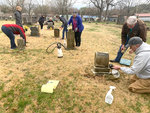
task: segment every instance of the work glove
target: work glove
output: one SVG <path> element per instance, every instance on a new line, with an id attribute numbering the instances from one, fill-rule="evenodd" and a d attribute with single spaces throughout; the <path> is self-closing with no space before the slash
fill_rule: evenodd
<path id="1" fill-rule="evenodd" d="M 75 31 L 76 33 L 78 29 L 78 28 L 76 26 Z"/>
<path id="2" fill-rule="evenodd" d="M 62 30 L 63 27 L 58 28 L 61 30 Z"/>

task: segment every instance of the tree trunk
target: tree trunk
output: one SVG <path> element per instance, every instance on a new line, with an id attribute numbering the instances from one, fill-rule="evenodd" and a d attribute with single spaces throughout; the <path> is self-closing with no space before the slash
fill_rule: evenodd
<path id="1" fill-rule="evenodd" d="M 99 22 L 103 21 L 102 20 L 102 11 L 100 9 L 99 14 Z"/>
<path id="2" fill-rule="evenodd" d="M 106 21 L 108 10 L 109 5 L 108 7 L 107 5 L 105 15 L 105 20 L 103 21 Z"/>
<path id="3" fill-rule="evenodd" d="M 66 18 L 68 21 L 69 16 L 68 18 L 68 9 L 66 7 Z"/>

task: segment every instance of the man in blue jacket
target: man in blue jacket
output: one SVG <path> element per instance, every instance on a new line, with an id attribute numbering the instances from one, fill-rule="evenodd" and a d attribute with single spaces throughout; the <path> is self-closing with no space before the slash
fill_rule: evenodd
<path id="1" fill-rule="evenodd" d="M 81 17 L 76 13 L 78 12 L 73 12 L 73 17 L 72 15 L 68 23 L 70 25 L 71 22 L 72 24 L 72 29 L 74 30 L 75 34 L 75 38 L 76 46 L 78 46 L 79 47 L 81 43 L 81 34 L 84 28 L 84 26 L 83 26 Z"/>

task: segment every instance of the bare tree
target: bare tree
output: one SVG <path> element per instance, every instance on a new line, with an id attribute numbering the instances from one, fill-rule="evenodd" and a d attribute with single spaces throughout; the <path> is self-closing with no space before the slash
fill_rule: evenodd
<path id="1" fill-rule="evenodd" d="M 89 0 L 92 2 L 90 3 L 94 3 L 93 4 L 98 10 L 99 18 L 100 20 L 99 21 L 103 20 L 102 19 L 102 15 L 104 8 L 104 0 Z"/>
<path id="2" fill-rule="evenodd" d="M 45 16 L 51 12 L 50 7 L 47 5 L 42 5 L 44 6 L 38 5 L 37 4 L 34 8 L 33 13 L 34 11 L 35 15 L 40 15 L 38 14 L 44 15 L 45 15 Z M 41 10 L 43 7 L 43 11 Z"/>
<path id="3" fill-rule="evenodd" d="M 24 8 L 24 4 L 25 0 L 6 0 L 7 4 L 10 6 L 12 11 L 14 12 L 17 5 L 19 5 L 23 8 Z"/>
<path id="4" fill-rule="evenodd" d="M 63 15 L 67 15 L 67 20 L 68 18 L 68 14 L 69 8 L 71 8 L 76 1 L 74 0 L 55 0 L 54 2 L 53 0 L 53 5 L 54 3 L 53 8 L 55 7 L 55 10 L 58 10 L 56 12 L 59 14 Z"/>
<path id="5" fill-rule="evenodd" d="M 126 3 L 127 12 L 127 16 L 131 15 L 130 14 L 130 8 L 133 7 L 134 1 L 136 0 L 124 0 L 124 5 Z"/>
<path id="6" fill-rule="evenodd" d="M 108 15 L 108 10 L 110 6 L 114 6 L 116 4 L 112 2 L 114 2 L 114 0 L 106 0 L 105 3 L 106 1 L 106 5 L 105 18 L 105 22 Z"/>
<path id="7" fill-rule="evenodd" d="M 136 8 L 136 6 L 138 2 L 138 0 L 134 1 L 136 0 L 120 0 L 117 4 L 117 8 L 120 9 L 120 15 L 124 15 L 129 16 L 136 12 L 136 9 L 133 13 L 133 10 L 130 9 L 133 9 L 135 6 Z M 140 2 L 139 1 L 139 3 L 140 3 Z"/>
<path id="8" fill-rule="evenodd" d="M 31 22 L 32 20 L 33 10 L 35 6 L 36 5 L 32 2 L 35 2 L 32 0 L 28 0 L 25 4 L 27 13 L 28 15 L 28 21 Z"/>
<path id="9" fill-rule="evenodd" d="M 1 12 L 6 13 L 10 13 L 11 12 L 11 8 L 7 5 L 3 4 L 4 5 L 0 5 Z"/>
<path id="10" fill-rule="evenodd" d="M 80 12 L 82 12 L 82 15 L 97 16 L 97 7 L 96 9 L 93 5 L 92 7 L 84 7 L 80 9 Z"/>

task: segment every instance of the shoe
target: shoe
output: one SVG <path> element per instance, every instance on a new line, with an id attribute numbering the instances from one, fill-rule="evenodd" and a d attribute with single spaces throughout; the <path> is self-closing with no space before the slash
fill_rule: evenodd
<path id="1" fill-rule="evenodd" d="M 115 62 L 120 63 L 118 61 L 114 60 L 110 60 L 110 62 Z"/>
<path id="2" fill-rule="evenodd" d="M 17 49 L 17 45 L 16 47 L 9 48 L 12 50 Z"/>

